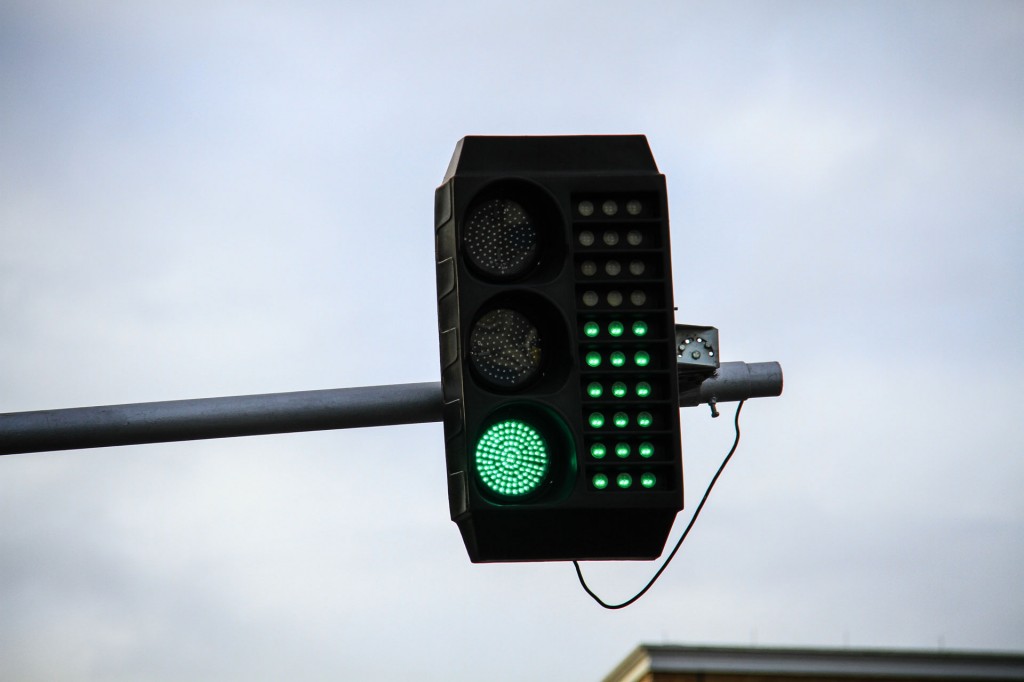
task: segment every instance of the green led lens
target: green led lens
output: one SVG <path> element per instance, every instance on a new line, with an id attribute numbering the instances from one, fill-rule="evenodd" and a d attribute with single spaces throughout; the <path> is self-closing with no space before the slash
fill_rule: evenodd
<path id="1" fill-rule="evenodd" d="M 540 433 L 527 423 L 512 418 L 497 423 L 487 429 L 478 441 L 475 454 L 475 467 L 481 480 L 487 488 L 500 495 L 511 497 L 520 497 L 533 492 L 542 484 L 547 476 L 550 462 L 546 443 Z"/>
<path id="2" fill-rule="evenodd" d="M 611 336 L 616 337 L 621 336 L 624 332 L 624 326 L 621 322 L 617 321 L 612 321 L 608 326 L 608 331 Z"/>
<path id="3" fill-rule="evenodd" d="M 645 398 L 650 396 L 652 390 L 650 384 L 646 382 L 639 382 L 636 386 L 636 394 L 638 397 Z"/>
<path id="4" fill-rule="evenodd" d="M 646 335 L 648 331 L 648 325 L 643 321 L 638 320 L 632 324 L 632 331 L 635 336 L 641 337 Z"/>
<path id="5" fill-rule="evenodd" d="M 621 398 L 626 396 L 628 390 L 626 384 L 622 382 L 615 382 L 612 386 L 612 392 L 613 396 L 617 398 Z"/>
<path id="6" fill-rule="evenodd" d="M 627 473 L 620 473 L 616 478 L 616 483 L 619 488 L 625 489 L 631 487 L 632 483 L 632 477 Z"/>
<path id="7" fill-rule="evenodd" d="M 603 393 L 603 389 L 602 385 L 598 382 L 591 382 L 587 387 L 587 394 L 592 398 L 599 398 Z"/>
<path id="8" fill-rule="evenodd" d="M 619 351 L 613 351 L 610 356 L 610 360 L 611 364 L 615 367 L 622 367 L 625 363 L 625 354 Z"/>
<path id="9" fill-rule="evenodd" d="M 592 456 L 597 459 L 601 459 L 605 457 L 607 453 L 607 449 L 605 445 L 601 443 L 594 443 L 591 447 L 590 451 Z"/>
<path id="10" fill-rule="evenodd" d="M 639 446 L 638 451 L 641 457 L 645 458 L 649 458 L 653 455 L 655 450 L 653 445 L 649 442 L 642 442 Z"/>
<path id="11" fill-rule="evenodd" d="M 634 360 L 637 366 L 646 367 L 650 362 L 650 356 L 647 352 L 643 351 L 639 351 L 634 355 Z"/>
<path id="12" fill-rule="evenodd" d="M 623 412 L 619 412 L 614 414 L 613 421 L 614 425 L 619 428 L 625 428 L 629 422 L 629 418 L 627 414 Z"/>
<path id="13" fill-rule="evenodd" d="M 640 412 L 637 417 L 637 422 L 640 427 L 645 428 L 649 427 L 653 424 L 653 419 L 652 415 L 648 412 Z"/>
<path id="14" fill-rule="evenodd" d="M 615 455 L 621 458 L 625 458 L 629 456 L 631 449 L 628 443 L 618 443 L 615 447 Z"/>
<path id="15" fill-rule="evenodd" d="M 605 419 L 603 413 L 595 412 L 591 413 L 588 420 L 591 427 L 596 429 L 604 427 Z"/>
<path id="16" fill-rule="evenodd" d="M 591 351 L 586 354 L 585 359 L 586 364 L 590 367 L 598 367 L 601 363 L 601 357 L 599 353 L 595 351 Z"/>
<path id="17" fill-rule="evenodd" d="M 641 474 L 640 482 L 643 487 L 649 489 L 654 487 L 656 483 L 656 478 L 653 473 L 648 472 Z"/>
<path id="18" fill-rule="evenodd" d="M 595 337 L 599 334 L 600 330 L 599 326 L 596 322 L 590 321 L 585 324 L 583 328 L 584 334 L 588 337 Z"/>
<path id="19" fill-rule="evenodd" d="M 592 477 L 592 482 L 595 489 L 602 490 L 608 487 L 609 481 L 606 475 L 602 474 L 597 474 Z"/>

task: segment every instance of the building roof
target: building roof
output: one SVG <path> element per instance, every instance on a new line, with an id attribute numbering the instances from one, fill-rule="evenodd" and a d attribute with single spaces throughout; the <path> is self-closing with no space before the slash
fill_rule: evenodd
<path id="1" fill-rule="evenodd" d="M 944 651 L 881 650 L 745 647 L 721 647 L 642 644 L 633 651 L 605 678 L 603 682 L 640 682 L 652 674 L 655 681 L 658 674 L 743 675 L 829 677 L 865 677 L 978 680 L 1024 680 L 1024 653 Z"/>

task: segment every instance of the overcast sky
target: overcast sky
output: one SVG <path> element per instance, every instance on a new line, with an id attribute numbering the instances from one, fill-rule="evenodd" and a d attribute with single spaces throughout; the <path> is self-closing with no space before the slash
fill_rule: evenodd
<path id="1" fill-rule="evenodd" d="M 0 678 L 7 680 L 598 680 L 639 642 L 1024 650 L 1024 422 L 1018 409 L 1024 366 L 1024 9 L 1020 2 L 738 3 L 636 2 L 66 2 L 8 0 L 0 4 L 0 412 L 438 380 L 432 199 L 458 139 L 467 134 L 645 133 L 669 187 L 678 321 L 719 326 L 724 360 L 780 361 L 787 377 L 783 398 L 751 401 L 743 410 L 744 441 L 682 552 L 648 596 L 622 612 L 603 612 L 579 588 L 570 564 L 472 565 L 448 513 L 442 431 L 437 424 L 0 457 Z M 732 440 L 730 404 L 716 421 L 705 408 L 683 410 L 687 516 Z M 610 602 L 633 595 L 657 566 L 640 562 L 584 565 L 595 589 Z"/>

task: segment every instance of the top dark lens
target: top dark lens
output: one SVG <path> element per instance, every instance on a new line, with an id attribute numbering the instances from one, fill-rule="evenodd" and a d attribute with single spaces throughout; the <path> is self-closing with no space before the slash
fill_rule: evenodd
<path id="1" fill-rule="evenodd" d="M 509 279 L 524 275 L 532 269 L 537 260 L 539 243 L 537 228 L 530 216 L 519 203 L 509 199 L 492 199 L 478 205 L 471 210 L 464 230 L 464 247 L 466 255 L 474 267 L 483 274 L 499 279 Z"/>

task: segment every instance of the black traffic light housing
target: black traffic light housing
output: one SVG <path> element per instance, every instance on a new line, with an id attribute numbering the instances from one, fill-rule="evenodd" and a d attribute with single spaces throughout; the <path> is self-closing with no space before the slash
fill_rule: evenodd
<path id="1" fill-rule="evenodd" d="M 668 210 L 664 176 L 659 173 L 645 137 L 644 136 L 467 137 L 459 142 L 435 202 L 438 311 L 450 510 L 473 562 L 593 559 L 652 559 L 660 555 L 683 496 Z"/>

